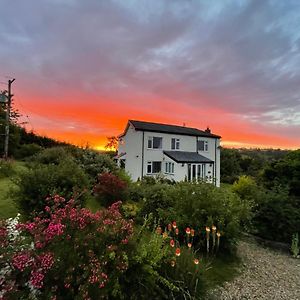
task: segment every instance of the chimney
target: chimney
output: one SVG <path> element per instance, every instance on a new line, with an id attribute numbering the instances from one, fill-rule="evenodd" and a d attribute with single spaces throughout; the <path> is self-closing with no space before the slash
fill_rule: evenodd
<path id="1" fill-rule="evenodd" d="M 211 133 L 211 131 L 208 125 L 205 131 L 207 133 Z"/>

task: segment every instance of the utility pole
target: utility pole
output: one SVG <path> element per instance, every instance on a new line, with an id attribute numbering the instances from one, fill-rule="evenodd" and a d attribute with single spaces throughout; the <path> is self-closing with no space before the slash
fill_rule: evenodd
<path id="1" fill-rule="evenodd" d="M 12 83 L 16 80 L 14 79 L 10 80 L 8 80 L 8 99 L 6 113 L 6 122 L 5 133 L 4 150 L 4 159 L 8 160 L 8 154 L 9 136 L 9 131 L 10 119 L 11 103 L 12 99 L 11 88 Z"/>

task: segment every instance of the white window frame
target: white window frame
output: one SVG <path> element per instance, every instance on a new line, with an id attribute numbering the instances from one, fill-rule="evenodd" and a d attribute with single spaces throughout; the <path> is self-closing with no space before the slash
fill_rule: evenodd
<path id="1" fill-rule="evenodd" d="M 171 150 L 179 150 L 180 148 L 180 139 L 178 138 L 171 138 Z M 173 142 L 174 140 L 174 144 L 175 148 L 173 148 Z"/>
<path id="2" fill-rule="evenodd" d="M 160 150 L 164 147 L 161 146 L 163 145 L 163 138 L 158 136 L 149 136 L 147 140 L 147 149 Z M 155 148 L 153 147 L 154 141 L 153 142 L 154 138 L 158 138 L 161 139 L 161 143 L 160 145 L 161 147 L 157 148 Z"/>
<path id="3" fill-rule="evenodd" d="M 208 152 L 208 141 L 204 140 L 198 140 L 197 143 L 197 150 L 203 152 Z M 200 150 L 198 146 L 199 144 L 199 142 L 203 142 L 203 148 L 205 149 L 201 150 Z"/>
<path id="4" fill-rule="evenodd" d="M 165 173 L 168 174 L 174 174 L 174 163 L 172 162 L 165 162 Z"/>
<path id="5" fill-rule="evenodd" d="M 152 174 L 158 174 L 162 172 L 162 162 L 160 161 L 148 161 L 147 164 L 147 174 Z M 159 172 L 155 172 L 155 173 L 153 171 L 153 164 L 155 163 L 160 163 L 160 170 Z M 150 167 L 150 172 L 148 171 L 149 169 Z"/>

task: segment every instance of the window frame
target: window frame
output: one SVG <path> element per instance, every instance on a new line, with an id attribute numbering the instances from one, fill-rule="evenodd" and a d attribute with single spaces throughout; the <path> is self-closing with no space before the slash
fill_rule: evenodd
<path id="1" fill-rule="evenodd" d="M 206 140 L 197 140 L 197 151 L 206 152 L 208 152 L 208 141 Z M 199 143 L 202 142 L 203 142 L 203 150 L 201 149 L 199 149 Z"/>
<path id="2" fill-rule="evenodd" d="M 174 174 L 174 168 L 175 164 L 172 162 L 165 162 L 165 173 L 168 174 Z"/>
<path id="3" fill-rule="evenodd" d="M 147 174 L 158 174 L 162 172 L 162 162 L 160 161 L 148 161 L 147 164 Z M 160 165 L 160 170 L 158 172 L 154 172 L 154 163 L 159 163 Z M 150 168 L 150 173 L 149 171 Z"/>
<path id="4" fill-rule="evenodd" d="M 180 150 L 180 139 L 178 138 L 171 138 L 171 150 Z M 174 148 L 173 145 L 173 140 L 174 142 Z"/>
<path id="5" fill-rule="evenodd" d="M 147 143 L 147 149 L 158 150 L 164 149 L 163 148 L 163 137 L 155 136 L 148 136 Z M 160 139 L 161 143 L 160 141 L 160 147 L 156 148 L 156 146 L 154 149 L 154 139 Z"/>

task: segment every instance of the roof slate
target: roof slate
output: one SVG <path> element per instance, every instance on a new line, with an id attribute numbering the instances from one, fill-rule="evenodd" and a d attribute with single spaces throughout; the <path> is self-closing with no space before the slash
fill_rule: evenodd
<path id="1" fill-rule="evenodd" d="M 196 152 L 175 151 L 174 151 L 163 151 L 163 153 L 173 160 L 178 163 L 213 163 L 213 161 L 201 155 Z"/>
<path id="2" fill-rule="evenodd" d="M 134 120 L 129 120 L 130 123 L 134 126 L 136 130 L 145 131 L 176 134 L 186 135 L 193 136 L 209 137 L 216 138 L 221 138 L 221 136 L 197 129 L 198 128 L 193 128 L 181 126 L 164 124 L 158 123 L 147 122 Z"/>

